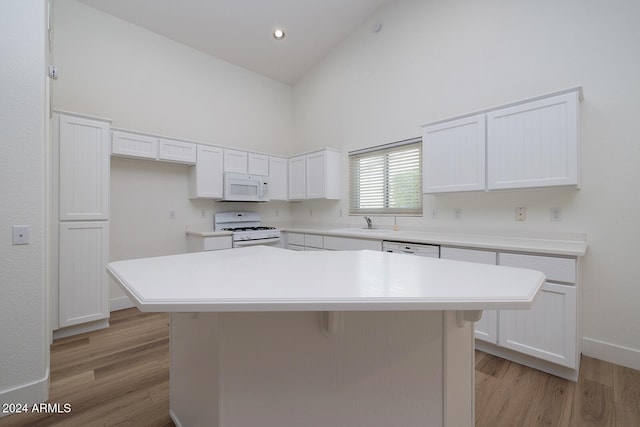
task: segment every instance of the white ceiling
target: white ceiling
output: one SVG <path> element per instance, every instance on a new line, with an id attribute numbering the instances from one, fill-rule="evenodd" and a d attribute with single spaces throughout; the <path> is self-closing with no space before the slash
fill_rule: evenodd
<path id="1" fill-rule="evenodd" d="M 380 6 L 393 0 L 78 0 L 85 4 L 211 55 L 284 83 L 293 84 L 308 70 L 357 27 L 373 15 Z M 287 36 L 279 42 L 274 39 L 271 34 L 276 27 L 283 27 Z"/>

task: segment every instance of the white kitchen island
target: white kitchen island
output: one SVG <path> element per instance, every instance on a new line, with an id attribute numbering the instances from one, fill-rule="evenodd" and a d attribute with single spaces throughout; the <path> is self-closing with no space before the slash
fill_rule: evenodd
<path id="1" fill-rule="evenodd" d="M 474 405 L 474 341 L 472 323 L 484 309 L 529 309 L 546 278 L 538 271 L 409 256 L 376 251 L 297 252 L 264 246 L 113 262 L 107 270 L 141 310 L 171 312 L 170 411 L 177 426 L 260 427 L 304 427 L 472 426 Z"/>

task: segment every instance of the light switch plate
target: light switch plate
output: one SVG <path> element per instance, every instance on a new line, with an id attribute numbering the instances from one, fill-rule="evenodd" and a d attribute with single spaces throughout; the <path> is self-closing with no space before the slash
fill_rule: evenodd
<path id="1" fill-rule="evenodd" d="M 30 234 L 30 227 L 27 225 L 13 225 L 13 244 L 18 245 L 29 244 Z"/>

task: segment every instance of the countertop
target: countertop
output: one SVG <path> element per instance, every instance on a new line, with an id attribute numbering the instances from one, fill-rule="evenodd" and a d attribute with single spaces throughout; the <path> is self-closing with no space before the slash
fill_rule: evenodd
<path id="1" fill-rule="evenodd" d="M 185 232 L 186 235 L 188 235 L 200 237 L 215 237 L 226 236 L 230 236 L 234 233 L 231 231 L 206 231 L 187 229 Z"/>
<path id="2" fill-rule="evenodd" d="M 383 240 L 462 247 L 526 252 L 570 256 L 584 256 L 587 249 L 585 234 L 571 233 L 542 233 L 527 235 L 522 235 L 503 233 L 482 234 L 450 232 L 399 230 L 352 228 L 326 229 L 311 227 L 282 227 L 281 231 L 309 234 L 315 234 L 342 237 L 353 237 L 376 240 Z"/>
<path id="3" fill-rule="evenodd" d="M 437 259 L 374 251 L 292 251 L 263 245 L 241 248 L 111 262 L 106 269 L 141 311 L 196 312 L 316 311 L 381 311 L 438 310 L 526 309 L 531 307 L 535 296 L 545 281 L 545 276 L 538 271 Z"/>

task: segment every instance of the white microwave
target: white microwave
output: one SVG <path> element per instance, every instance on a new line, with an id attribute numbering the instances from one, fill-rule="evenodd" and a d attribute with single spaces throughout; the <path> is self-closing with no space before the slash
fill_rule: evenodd
<path id="1" fill-rule="evenodd" d="M 269 177 L 263 176 L 224 172 L 224 178 L 223 201 L 230 201 L 264 202 L 270 200 L 269 193 Z"/>

